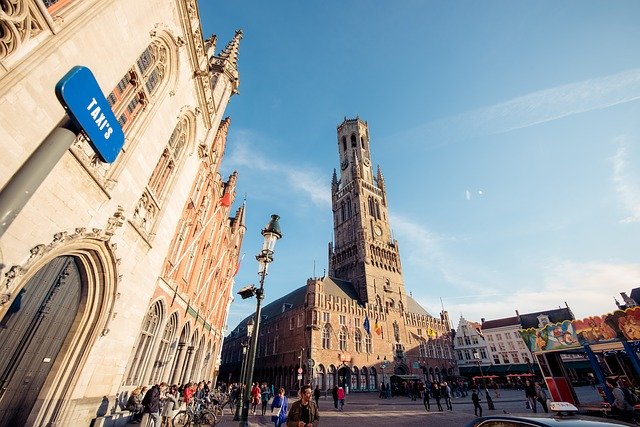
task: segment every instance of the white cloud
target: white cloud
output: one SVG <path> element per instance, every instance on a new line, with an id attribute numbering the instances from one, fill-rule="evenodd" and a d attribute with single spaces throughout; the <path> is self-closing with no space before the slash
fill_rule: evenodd
<path id="1" fill-rule="evenodd" d="M 640 221 L 640 187 L 638 184 L 640 177 L 637 173 L 634 174 L 629 166 L 628 159 L 630 155 L 629 145 L 627 141 L 623 136 L 616 140 L 617 146 L 616 154 L 613 158 L 613 180 L 618 197 L 629 216 L 620 221 L 623 223 L 632 223 Z"/>
<path id="2" fill-rule="evenodd" d="M 408 131 L 414 138 L 422 144 L 426 141 L 435 141 L 435 144 L 442 144 L 472 137 L 502 133 L 524 128 L 585 112 L 606 108 L 640 99 L 640 69 L 634 69 L 611 75 L 563 85 L 530 93 L 507 101 L 431 122 Z"/>
<path id="3" fill-rule="evenodd" d="M 258 136 L 247 130 L 235 132 L 233 142 L 229 147 L 230 154 L 225 158 L 224 167 L 237 168 L 241 167 L 245 170 L 253 170 L 270 173 L 274 175 L 271 179 L 275 182 L 282 179 L 288 184 L 288 188 L 296 189 L 307 196 L 314 204 L 321 208 L 331 207 L 329 184 L 326 175 L 310 167 L 302 168 L 298 165 L 291 165 L 277 162 L 276 159 L 270 158 L 265 153 L 258 150 L 254 145 L 269 146 Z"/>
<path id="4" fill-rule="evenodd" d="M 478 295 L 467 299 L 445 298 L 445 306 L 455 327 L 460 314 L 470 320 L 478 321 L 482 318 L 491 319 L 514 316 L 517 309 L 521 313 L 526 313 L 564 307 L 565 301 L 578 319 L 607 313 L 616 309 L 614 297 L 620 300 L 619 292 L 628 292 L 640 283 L 640 264 L 609 263 L 597 261 L 582 263 L 564 260 L 552 262 L 540 271 L 542 278 L 539 287 L 518 290 L 517 284 L 495 295 L 487 296 Z"/>

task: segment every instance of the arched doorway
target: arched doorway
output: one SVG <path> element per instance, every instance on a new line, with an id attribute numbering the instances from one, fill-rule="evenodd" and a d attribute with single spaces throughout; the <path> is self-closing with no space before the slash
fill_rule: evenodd
<path id="1" fill-rule="evenodd" d="M 25 425 L 41 390 L 76 318 L 82 298 L 82 281 L 80 271 L 75 258 L 71 256 L 62 256 L 54 259 L 37 272 L 20 291 L 0 323 L 0 402 L 0 426 L 10 426 Z"/>
<path id="2" fill-rule="evenodd" d="M 345 366 L 343 366 L 337 371 L 338 376 L 337 387 L 343 387 L 346 391 L 346 387 L 351 385 L 351 371 L 349 367 Z"/>

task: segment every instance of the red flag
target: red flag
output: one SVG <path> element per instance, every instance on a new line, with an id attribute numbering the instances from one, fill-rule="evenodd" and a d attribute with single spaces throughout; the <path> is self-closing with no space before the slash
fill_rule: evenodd
<path id="1" fill-rule="evenodd" d="M 230 192 L 229 192 L 225 194 L 224 194 L 222 198 L 220 199 L 218 203 L 223 206 L 228 207 L 231 205 L 232 201 L 232 196 Z"/>
<path id="2" fill-rule="evenodd" d="M 377 335 L 380 335 L 382 332 L 382 328 L 380 324 L 379 325 L 377 318 L 375 324 L 374 329 Z"/>

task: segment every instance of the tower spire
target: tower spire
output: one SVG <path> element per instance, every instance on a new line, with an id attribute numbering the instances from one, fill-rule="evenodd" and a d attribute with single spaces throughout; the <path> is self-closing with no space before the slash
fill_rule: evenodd
<path id="1" fill-rule="evenodd" d="M 240 41 L 243 37 L 243 33 L 242 30 L 238 29 L 233 37 L 219 55 L 210 57 L 209 60 L 210 69 L 214 74 L 224 74 L 232 85 L 232 94 L 237 94 L 239 85 L 238 58 Z"/>
<path id="2" fill-rule="evenodd" d="M 232 67 L 237 68 L 237 64 L 239 49 L 240 40 L 242 39 L 243 35 L 243 30 L 239 29 L 235 31 L 235 34 L 231 41 L 229 42 L 220 54 L 220 58 L 227 60 Z"/>

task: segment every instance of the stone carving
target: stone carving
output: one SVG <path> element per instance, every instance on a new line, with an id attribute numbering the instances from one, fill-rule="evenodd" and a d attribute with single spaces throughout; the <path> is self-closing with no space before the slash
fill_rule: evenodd
<path id="1" fill-rule="evenodd" d="M 45 27 L 45 21 L 35 1 L 35 0 L 5 0 L 1 1 L 0 16 L 0 51 L 0 61 L 15 53 L 22 46 L 34 36 L 42 32 Z"/>
<path id="2" fill-rule="evenodd" d="M 113 216 L 108 219 L 106 227 L 104 231 L 105 236 L 110 237 L 114 235 L 116 230 L 123 225 L 125 220 L 124 209 L 122 206 L 118 205 L 117 209 Z"/>

